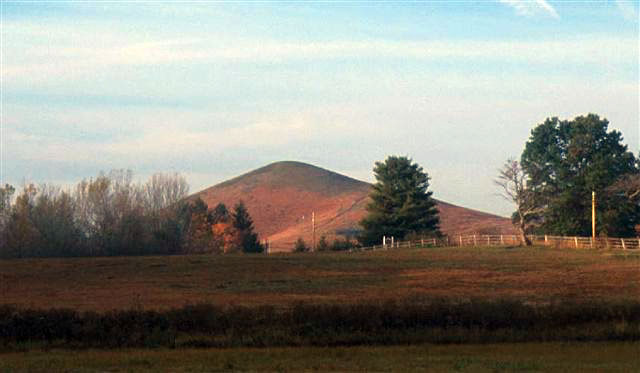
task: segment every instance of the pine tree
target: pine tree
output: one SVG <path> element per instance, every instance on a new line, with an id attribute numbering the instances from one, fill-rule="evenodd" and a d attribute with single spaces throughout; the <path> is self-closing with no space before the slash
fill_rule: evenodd
<path id="1" fill-rule="evenodd" d="M 369 214 L 359 223 L 363 228 L 360 238 L 361 243 L 366 246 L 380 243 L 384 235 L 393 236 L 397 239 L 403 239 L 410 234 L 439 235 L 439 217 L 435 201 L 431 198 L 432 192 L 427 191 L 429 184 L 429 176 L 420 166 L 407 157 L 390 156 L 383 162 L 375 162 L 374 173 L 377 181 L 373 186 L 370 196 L 371 201 L 366 208 Z"/>
<path id="2" fill-rule="evenodd" d="M 231 220 L 231 216 L 226 206 L 222 203 L 218 203 L 214 209 L 210 212 L 210 219 L 213 224 L 222 223 L 226 223 L 230 221 Z"/>
<path id="3" fill-rule="evenodd" d="M 253 222 L 243 202 L 239 201 L 234 207 L 234 211 L 232 215 L 233 219 L 233 227 L 236 233 L 236 247 L 246 253 L 260 253 L 264 251 L 264 248 L 258 240 L 258 236 L 254 231 Z"/>

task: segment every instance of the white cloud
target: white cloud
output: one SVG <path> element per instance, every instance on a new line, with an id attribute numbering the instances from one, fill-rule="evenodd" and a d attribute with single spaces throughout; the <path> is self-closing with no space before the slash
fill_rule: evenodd
<path id="1" fill-rule="evenodd" d="M 44 109 L 40 112 L 26 108 L 16 119 L 14 109 L 6 112 L 9 127 L 5 128 L 6 141 L 3 151 L 8 164 L 26 165 L 17 177 L 46 177 L 49 181 L 63 178 L 54 172 L 56 167 L 78 167 L 81 177 L 89 177 L 101 170 L 116 168 L 131 168 L 137 173 L 173 170 L 185 173 L 195 191 L 274 160 L 293 159 L 304 160 L 336 170 L 347 167 L 350 175 L 369 180 L 372 162 L 391 154 L 408 154 L 425 167 L 434 178 L 433 186 L 438 198 L 490 211 L 507 213 L 510 207 L 488 198 L 491 176 L 507 157 L 519 154 L 532 126 L 553 115 L 568 118 L 589 112 L 595 112 L 610 119 L 613 126 L 621 130 L 628 144 L 637 144 L 637 84 L 606 82 L 594 84 L 591 80 L 551 77 L 548 81 L 525 75 L 493 75 L 425 74 L 409 83 L 389 77 L 367 83 L 365 77 L 354 79 L 353 84 L 372 92 L 366 96 L 348 97 L 350 101 L 341 104 L 315 105 L 307 111 L 274 110 L 264 113 L 225 114 L 243 125 L 230 127 L 215 126 L 215 122 L 228 120 L 214 112 L 189 113 L 181 110 L 130 109 L 119 111 L 101 109 L 92 116 L 91 109 L 73 108 Z M 82 127 L 107 127 L 109 132 L 122 132 L 131 124 L 138 131 L 97 142 L 87 141 L 57 127 L 59 122 L 77 123 Z M 68 137 L 59 138 L 18 128 L 19 124 L 35 122 L 43 118 L 60 133 L 67 133 Z M 41 176 L 42 170 L 29 171 L 30 164 L 53 169 L 51 175 Z M 227 162 L 237 162 L 238 158 L 254 159 L 234 168 L 225 166 Z"/>
<path id="2" fill-rule="evenodd" d="M 545 0 L 499 0 L 499 2 L 507 5 L 515 9 L 517 14 L 523 16 L 532 16 L 542 11 L 554 18 L 559 19 L 559 15 L 553 6 L 552 6 Z"/>
<path id="3" fill-rule="evenodd" d="M 6 88 L 18 89 L 22 86 L 35 86 L 52 82 L 80 82 L 104 79 L 108 72 L 120 78 L 127 67 L 175 65 L 183 69 L 190 64 L 209 64 L 213 66 L 225 62 L 276 64 L 286 62 L 322 61 L 334 59 L 357 58 L 379 59 L 454 60 L 489 62 L 525 62 L 529 64 L 601 64 L 602 62 L 627 64 L 637 58 L 637 38 L 594 37 L 557 40 L 522 41 L 401 41 L 379 40 L 308 42 L 290 42 L 267 40 L 232 40 L 224 37 L 171 39 L 130 42 L 125 35 L 121 35 L 121 44 L 111 40 L 101 43 L 93 43 L 77 35 L 66 42 L 51 44 L 8 43 L 4 48 L 3 80 Z M 26 38 L 19 29 L 10 28 L 4 40 Z M 122 79 L 125 85 L 128 80 Z"/>
<path id="4" fill-rule="evenodd" d="M 615 0 L 616 5 L 619 10 L 625 19 L 638 21 L 638 14 L 631 0 Z"/>

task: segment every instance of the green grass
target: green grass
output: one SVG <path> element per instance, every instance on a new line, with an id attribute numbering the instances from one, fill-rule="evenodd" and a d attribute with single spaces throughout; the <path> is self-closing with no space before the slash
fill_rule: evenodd
<path id="1" fill-rule="evenodd" d="M 439 345 L 321 348 L 212 349 L 150 350 L 82 350 L 78 351 L 58 350 L 0 354 L 0 372 L 28 371 L 35 372 L 67 371 L 82 372 L 106 371 L 113 372 L 152 372 L 161 371 L 184 372 L 217 371 L 274 371 L 288 372 L 311 371 L 393 371 L 397 372 L 420 371 L 447 372 L 545 372 L 552 371 L 575 372 L 629 372 L 640 371 L 639 343 L 523 343 L 519 344 L 477 345 Z"/>

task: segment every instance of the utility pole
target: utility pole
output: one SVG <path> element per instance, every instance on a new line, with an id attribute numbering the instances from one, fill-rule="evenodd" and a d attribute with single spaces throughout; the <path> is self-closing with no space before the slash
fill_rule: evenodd
<path id="1" fill-rule="evenodd" d="M 315 251 L 316 247 L 315 246 L 315 212 L 312 212 L 312 251 Z"/>
<path id="2" fill-rule="evenodd" d="M 595 242 L 596 236 L 596 195 L 595 191 L 592 191 L 592 238 Z"/>

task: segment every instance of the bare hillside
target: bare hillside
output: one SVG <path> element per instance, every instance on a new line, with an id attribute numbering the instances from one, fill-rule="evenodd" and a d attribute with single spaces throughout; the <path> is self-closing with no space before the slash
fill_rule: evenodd
<path id="1" fill-rule="evenodd" d="M 195 194 L 200 196 L 211 208 L 221 202 L 231 209 L 239 200 L 243 200 L 253 218 L 256 229 L 262 239 L 269 239 L 272 248 L 279 250 L 290 250 L 298 237 L 304 238 L 307 242 L 311 242 L 312 234 L 311 213 L 315 211 L 316 225 L 316 237 L 323 235 L 332 240 L 338 233 L 358 228 L 358 220 L 365 216 L 370 184 L 311 165 L 299 162 L 287 161 L 274 163 L 208 188 Z M 508 219 L 494 215 L 468 209 L 437 200 L 441 218 L 441 230 L 446 234 L 469 233 L 511 233 L 513 229 Z"/>

